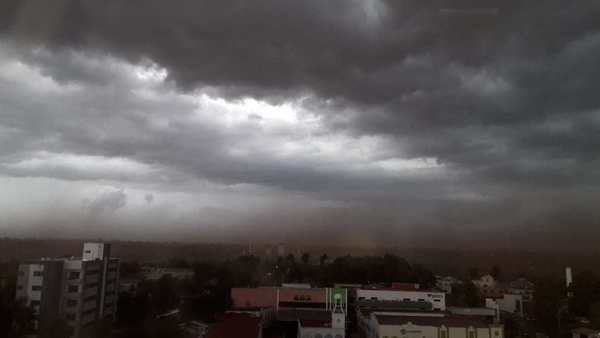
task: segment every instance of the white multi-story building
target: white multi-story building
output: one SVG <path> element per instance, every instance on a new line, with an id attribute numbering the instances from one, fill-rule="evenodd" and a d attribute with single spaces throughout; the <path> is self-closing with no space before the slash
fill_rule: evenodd
<path id="1" fill-rule="evenodd" d="M 427 291 L 410 291 L 390 289 L 360 289 L 356 291 L 358 300 L 390 301 L 415 302 L 426 302 L 431 304 L 433 310 L 446 311 L 445 292 Z"/>
<path id="2" fill-rule="evenodd" d="M 78 337 L 95 322 L 106 319 L 114 320 L 116 312 L 119 269 L 119 260 L 110 257 L 110 245 L 101 243 L 84 243 L 83 259 L 70 258 L 60 259 L 42 259 L 38 261 L 20 264 L 17 285 L 16 298 L 25 300 L 28 305 L 33 306 L 37 318 L 36 322 L 40 331 L 51 325 L 60 318 L 64 319 L 71 330 L 71 337 Z"/>

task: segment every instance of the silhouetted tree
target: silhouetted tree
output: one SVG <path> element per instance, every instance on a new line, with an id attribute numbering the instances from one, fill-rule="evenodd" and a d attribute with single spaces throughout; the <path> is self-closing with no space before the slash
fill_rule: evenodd
<path id="1" fill-rule="evenodd" d="M 327 261 L 329 257 L 328 256 L 325 252 L 323 255 L 322 254 L 320 258 L 319 262 L 320 260 L 320 265 L 324 265 Z"/>
<path id="2" fill-rule="evenodd" d="M 499 266 L 495 265 L 494 265 L 491 272 L 491 274 L 497 281 L 501 276 L 501 271 Z"/>
<path id="3" fill-rule="evenodd" d="M 304 252 L 306 253 L 303 253 L 301 257 L 301 261 L 305 264 L 308 264 L 310 260 L 310 254 L 308 252 Z"/>

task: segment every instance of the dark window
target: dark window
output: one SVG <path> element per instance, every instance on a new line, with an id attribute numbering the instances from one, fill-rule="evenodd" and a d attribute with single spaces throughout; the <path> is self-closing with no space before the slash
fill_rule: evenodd
<path id="1" fill-rule="evenodd" d="M 42 290 L 42 286 L 36 285 L 35 285 L 31 287 L 31 290 L 34 291 L 40 291 Z"/>
<path id="2" fill-rule="evenodd" d="M 67 313 L 66 315 L 66 319 L 71 321 L 76 320 L 76 314 L 74 313 Z"/>
<path id="3" fill-rule="evenodd" d="M 78 303 L 78 301 L 73 299 L 69 299 L 68 301 L 67 299 L 67 306 L 70 307 L 76 306 Z"/>
<path id="4" fill-rule="evenodd" d="M 34 271 L 33 274 L 33 276 L 38 277 L 42 276 L 42 271 Z"/>
<path id="5" fill-rule="evenodd" d="M 75 271 L 73 272 L 69 272 L 69 276 L 68 279 L 71 280 L 76 280 L 80 278 L 80 273 L 79 271 Z"/>
<path id="6" fill-rule="evenodd" d="M 33 300 L 30 302 L 31 306 L 39 306 L 41 304 L 39 300 Z"/>
<path id="7" fill-rule="evenodd" d="M 69 285 L 68 288 L 68 292 L 73 293 L 78 292 L 79 290 L 79 286 L 77 285 Z"/>

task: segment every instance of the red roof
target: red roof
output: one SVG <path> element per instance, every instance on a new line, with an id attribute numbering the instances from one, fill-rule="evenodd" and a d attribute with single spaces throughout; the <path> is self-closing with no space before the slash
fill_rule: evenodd
<path id="1" fill-rule="evenodd" d="M 391 285 L 391 289 L 397 290 L 410 291 L 418 291 L 419 289 L 419 284 L 415 283 L 395 282 L 394 281 Z"/>
<path id="2" fill-rule="evenodd" d="M 235 309 L 275 307 L 277 300 L 277 288 L 273 287 L 261 287 L 257 288 L 232 288 L 231 291 L 232 307 Z"/>
<path id="3" fill-rule="evenodd" d="M 256 338 L 259 336 L 260 326 L 260 318 L 246 314 L 232 313 L 227 313 L 222 317 L 220 321 L 213 326 L 210 330 L 207 338 Z"/>

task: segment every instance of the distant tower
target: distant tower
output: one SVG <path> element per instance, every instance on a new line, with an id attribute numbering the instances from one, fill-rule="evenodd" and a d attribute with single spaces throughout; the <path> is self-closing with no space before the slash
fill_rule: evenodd
<path id="1" fill-rule="evenodd" d="M 335 329 L 345 329 L 345 317 L 346 317 L 342 303 L 342 295 L 338 293 L 333 295 L 333 299 L 334 303 L 332 311 L 332 320 L 331 327 Z"/>
<path id="2" fill-rule="evenodd" d="M 567 292 L 567 296 L 570 297 L 572 296 L 572 292 L 570 290 L 571 285 L 573 281 L 572 272 L 571 268 L 570 267 L 566 267 L 565 272 L 565 277 Z"/>

